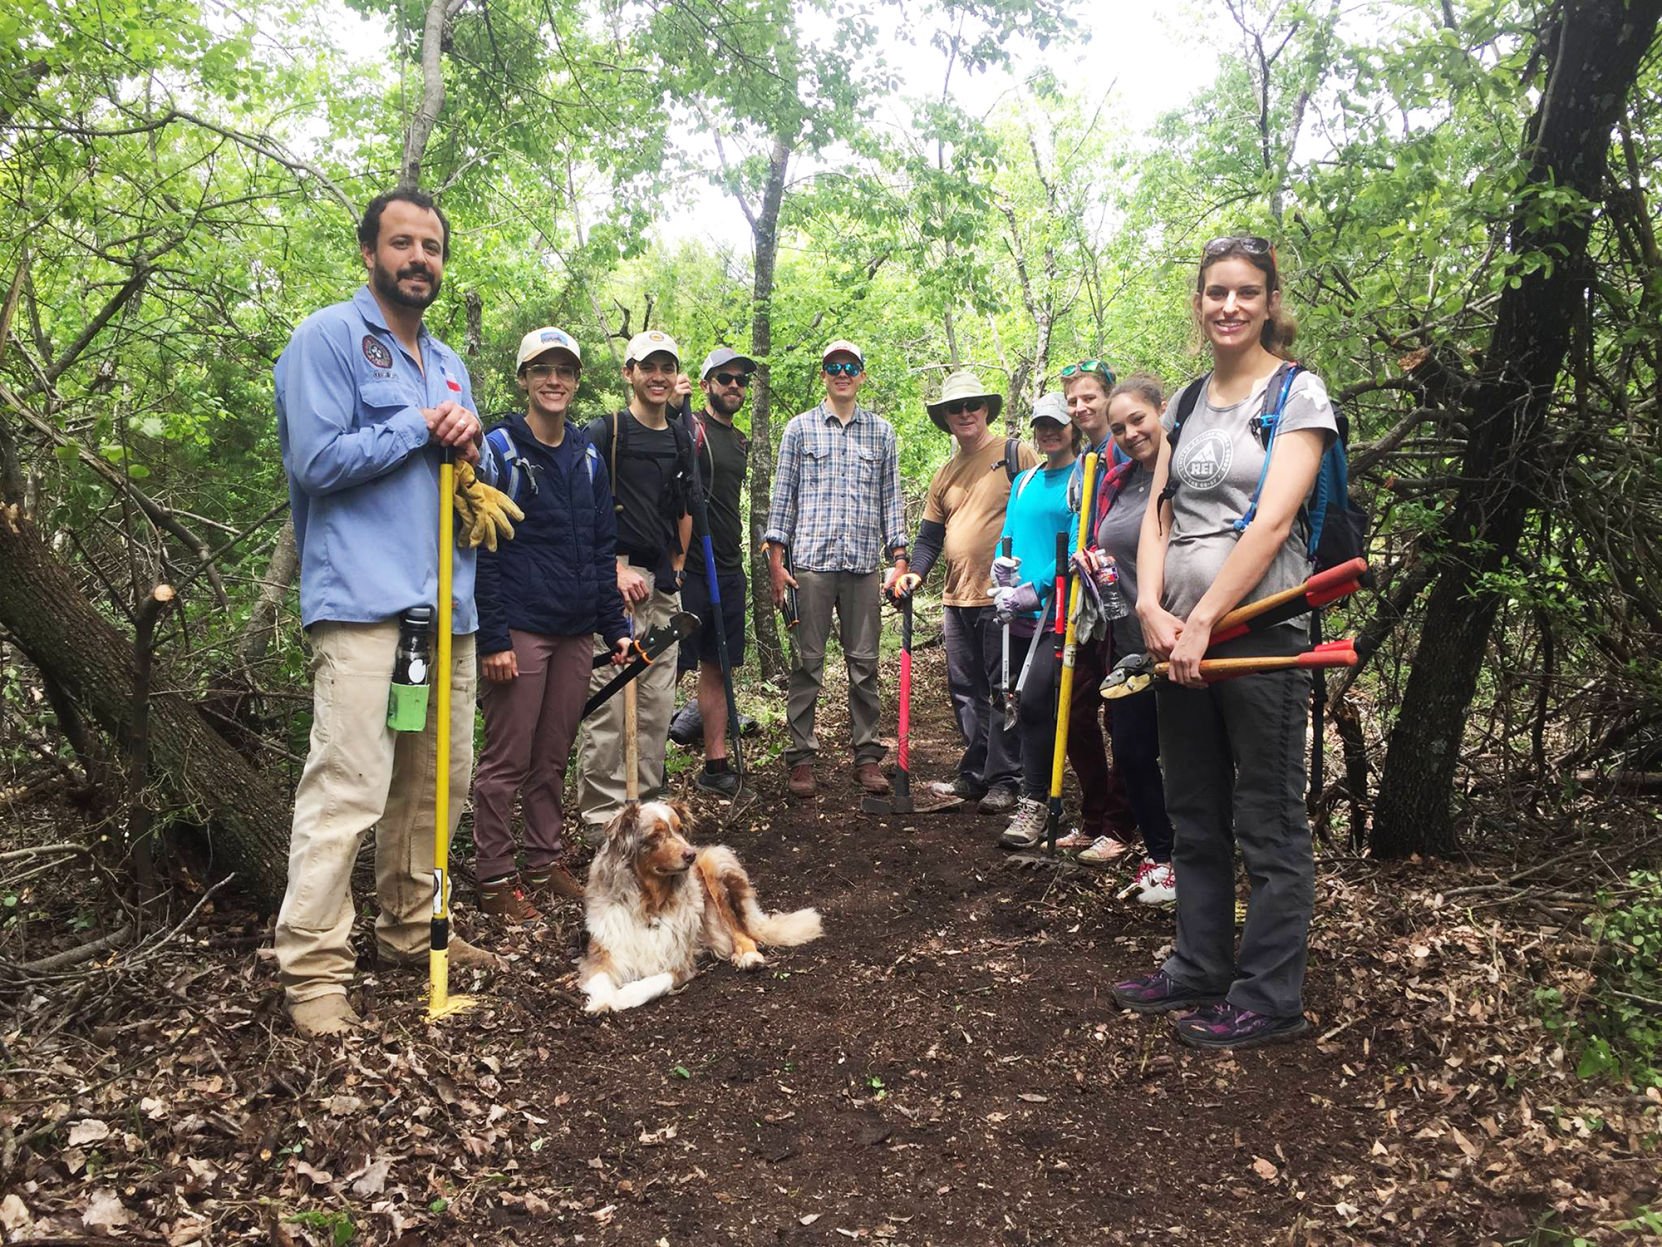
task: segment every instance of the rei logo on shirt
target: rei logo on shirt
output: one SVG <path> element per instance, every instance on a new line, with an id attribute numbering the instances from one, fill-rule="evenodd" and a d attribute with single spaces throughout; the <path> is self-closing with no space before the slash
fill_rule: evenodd
<path id="1" fill-rule="evenodd" d="M 1191 440 L 1185 436 L 1180 443 L 1176 472 L 1182 485 L 1187 488 L 1203 491 L 1215 488 L 1227 477 L 1232 462 L 1233 446 L 1227 432 L 1213 428 Z"/>

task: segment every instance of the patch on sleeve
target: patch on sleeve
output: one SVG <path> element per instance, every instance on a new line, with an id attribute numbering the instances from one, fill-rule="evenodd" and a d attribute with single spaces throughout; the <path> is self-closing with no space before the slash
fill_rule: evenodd
<path id="1" fill-rule="evenodd" d="M 392 367 L 393 361 L 391 353 L 384 343 L 371 334 L 364 334 L 362 341 L 362 351 L 367 361 L 374 367 L 380 369 L 388 369 Z"/>

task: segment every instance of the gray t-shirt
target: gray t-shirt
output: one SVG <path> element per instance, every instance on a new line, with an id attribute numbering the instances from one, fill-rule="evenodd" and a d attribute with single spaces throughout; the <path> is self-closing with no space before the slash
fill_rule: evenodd
<path id="1" fill-rule="evenodd" d="M 1115 559 L 1119 575 L 1119 584 L 1132 614 L 1113 624 L 1112 633 L 1116 657 L 1141 652 L 1145 649 L 1141 629 L 1134 612 L 1137 599 L 1136 584 L 1136 560 L 1142 522 L 1151 492 L 1152 472 L 1137 465 L 1132 469 L 1096 531 L 1096 545 Z"/>
<path id="2" fill-rule="evenodd" d="M 1261 475 L 1266 451 L 1251 425 L 1263 408 L 1265 377 L 1242 402 L 1220 408 L 1212 406 L 1207 385 L 1181 431 L 1171 469 L 1179 485 L 1173 501 L 1173 527 L 1165 559 L 1164 606 L 1179 619 L 1186 618 L 1216 578 L 1239 537 L 1233 526 L 1246 512 Z M 1308 371 L 1297 373 L 1281 417 L 1281 434 L 1307 429 L 1324 430 L 1324 448 L 1338 434 L 1335 416 L 1323 381 Z M 1240 600 L 1244 605 L 1300 584 L 1309 574 L 1304 527 L 1300 522 L 1256 586 Z M 1175 417 L 1175 396 L 1164 418 L 1168 426 Z"/>

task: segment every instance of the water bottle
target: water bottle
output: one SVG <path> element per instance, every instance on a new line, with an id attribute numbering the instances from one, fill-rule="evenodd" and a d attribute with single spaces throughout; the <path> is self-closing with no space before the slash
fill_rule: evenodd
<path id="1" fill-rule="evenodd" d="M 1106 579 L 1101 592 L 1102 605 L 1105 618 L 1111 621 L 1116 621 L 1129 617 L 1131 611 L 1119 582 L 1117 567 L 1110 565 L 1106 570 Z"/>
<path id="2" fill-rule="evenodd" d="M 420 732 L 426 725 L 430 681 L 432 608 L 423 606 L 409 609 L 401 616 L 394 669 L 389 692 L 387 723 L 392 730 L 402 732 Z"/>

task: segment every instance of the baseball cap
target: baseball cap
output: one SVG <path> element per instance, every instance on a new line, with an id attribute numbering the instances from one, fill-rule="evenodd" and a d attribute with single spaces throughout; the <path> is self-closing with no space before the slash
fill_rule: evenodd
<path id="1" fill-rule="evenodd" d="M 523 337 L 519 346 L 516 362 L 516 370 L 543 353 L 555 349 L 567 351 L 581 364 L 581 353 L 579 345 L 571 336 L 561 329 L 550 326 L 532 330 Z"/>
<path id="2" fill-rule="evenodd" d="M 1046 420 L 1065 426 L 1071 422 L 1065 398 L 1060 392 L 1051 392 L 1041 396 L 1035 404 L 1029 424 L 1035 424 L 1042 420 Z"/>
<path id="3" fill-rule="evenodd" d="M 728 364 L 737 363 L 747 366 L 753 372 L 756 367 L 755 361 L 748 357 L 740 354 L 729 347 L 722 346 L 714 349 L 704 359 L 700 373 L 700 379 L 707 379 L 714 370 Z"/>
<path id="4" fill-rule="evenodd" d="M 633 336 L 628 342 L 625 357 L 626 364 L 644 360 L 654 353 L 665 352 L 674 357 L 678 364 L 680 359 L 680 348 L 672 337 L 660 330 L 647 330 Z"/>
<path id="5" fill-rule="evenodd" d="M 840 352 L 852 355 L 857 362 L 864 366 L 863 352 L 853 342 L 839 338 L 829 343 L 822 353 L 822 363 L 832 355 Z"/>

